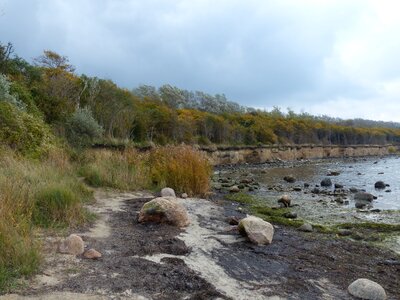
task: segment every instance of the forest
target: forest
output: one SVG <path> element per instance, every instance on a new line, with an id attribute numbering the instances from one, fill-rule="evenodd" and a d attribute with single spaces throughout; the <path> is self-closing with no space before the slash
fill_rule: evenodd
<path id="1" fill-rule="evenodd" d="M 156 144 L 161 145 L 194 144 L 207 145 L 211 144 L 240 145 L 284 144 L 375 144 L 398 143 L 400 139 L 400 129 L 397 123 L 371 121 L 358 119 L 354 120 L 344 120 L 289 111 L 285 113 L 276 107 L 270 111 L 264 111 L 242 106 L 227 99 L 224 94 L 211 95 L 200 91 L 189 91 L 166 84 L 158 88 L 145 84 L 130 90 L 120 87 L 111 80 L 78 74 L 68 58 L 49 50 L 44 51 L 42 55 L 29 62 L 16 55 L 12 44 L 0 44 L 0 142 L 23 153 L 36 154 L 55 141 L 67 141 L 70 146 L 80 148 L 98 144 L 130 143 L 136 145 Z"/>

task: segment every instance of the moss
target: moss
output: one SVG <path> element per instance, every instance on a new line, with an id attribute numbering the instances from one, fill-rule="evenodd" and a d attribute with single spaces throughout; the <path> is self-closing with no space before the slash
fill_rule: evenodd
<path id="1" fill-rule="evenodd" d="M 233 194 L 229 194 L 225 196 L 225 199 L 231 201 L 232 201 L 243 204 L 249 204 L 247 205 L 253 204 L 253 205 L 257 203 L 257 201 L 254 196 L 251 195 L 247 193 L 239 192 L 241 193 Z"/>
<path id="2" fill-rule="evenodd" d="M 400 232 L 400 224 L 388 224 L 380 223 L 368 222 L 365 222 L 361 223 L 345 223 L 337 225 L 336 224 L 336 228 L 354 229 L 358 229 L 371 230 L 378 232 Z"/>

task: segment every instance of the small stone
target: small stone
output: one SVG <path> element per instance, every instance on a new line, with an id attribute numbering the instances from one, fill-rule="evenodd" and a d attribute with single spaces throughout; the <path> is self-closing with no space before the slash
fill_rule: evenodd
<path id="1" fill-rule="evenodd" d="M 285 207 L 289 207 L 291 204 L 291 200 L 289 196 L 285 194 L 286 195 L 282 195 L 278 200 L 278 203 L 282 204 Z"/>
<path id="2" fill-rule="evenodd" d="M 368 279 L 362 278 L 358 279 L 349 285 L 348 290 L 349 293 L 353 296 L 360 299 L 371 300 L 385 300 L 387 297 L 386 293 L 382 286 L 375 282 Z"/>
<path id="3" fill-rule="evenodd" d="M 311 185 L 309 183 L 304 183 L 304 188 L 307 188 Z"/>
<path id="4" fill-rule="evenodd" d="M 384 189 L 386 186 L 384 182 L 382 181 L 377 181 L 374 186 L 376 189 Z"/>
<path id="5" fill-rule="evenodd" d="M 358 191 L 358 189 L 353 187 L 352 187 L 348 190 L 352 193 L 357 193 Z"/>
<path id="6" fill-rule="evenodd" d="M 297 186 L 293 188 L 293 191 L 300 191 L 303 189 L 301 187 Z"/>
<path id="7" fill-rule="evenodd" d="M 97 259 L 102 257 L 102 254 L 94 249 L 92 248 L 84 252 L 83 256 L 88 259 Z"/>
<path id="8" fill-rule="evenodd" d="M 235 185 L 229 188 L 229 192 L 234 193 L 236 193 L 240 192 L 240 188 L 237 186 Z"/>
<path id="9" fill-rule="evenodd" d="M 330 178 L 325 178 L 320 182 L 322 183 L 320 183 L 322 187 L 328 187 L 332 186 L 332 182 Z"/>
<path id="10" fill-rule="evenodd" d="M 294 176 L 290 175 L 287 175 L 289 176 L 286 176 L 283 178 L 286 182 L 290 183 L 294 183 L 296 180 Z"/>
<path id="11" fill-rule="evenodd" d="M 336 183 L 334 185 L 335 189 L 342 189 L 344 186 L 342 184 Z"/>
<path id="12" fill-rule="evenodd" d="M 328 173 L 327 176 L 336 176 L 340 175 L 340 172 L 338 171 L 332 171 Z"/>
<path id="13" fill-rule="evenodd" d="M 77 255 L 81 255 L 84 251 L 84 243 L 81 237 L 75 234 L 71 234 L 71 235 L 61 242 L 58 249 L 59 252 L 65 254 Z"/>
<path id="14" fill-rule="evenodd" d="M 183 193 L 181 196 L 181 198 L 185 199 L 188 198 L 188 194 L 187 193 Z"/>
<path id="15" fill-rule="evenodd" d="M 341 236 L 350 236 L 352 233 L 352 231 L 348 229 L 341 229 L 338 231 L 338 235 Z"/>
<path id="16" fill-rule="evenodd" d="M 293 219 L 297 218 L 297 213 L 293 212 L 287 212 L 282 215 L 286 218 Z"/>
<path id="17" fill-rule="evenodd" d="M 166 187 L 161 190 L 161 197 L 173 197 L 175 198 L 176 196 L 175 191 L 171 188 Z"/>
<path id="18" fill-rule="evenodd" d="M 227 222 L 231 225 L 238 225 L 240 220 L 240 218 L 236 216 L 231 216 L 227 218 Z"/>
<path id="19" fill-rule="evenodd" d="M 319 194 L 320 193 L 320 189 L 316 187 L 315 188 L 311 190 L 311 193 L 315 194 Z"/>
<path id="20" fill-rule="evenodd" d="M 371 194 L 366 192 L 358 192 L 354 195 L 354 199 L 357 200 L 367 201 L 372 202 L 374 198 L 375 197 Z"/>
<path id="21" fill-rule="evenodd" d="M 313 230 L 313 229 L 312 225 L 308 223 L 305 223 L 299 227 L 298 228 L 299 231 L 308 232 L 312 232 Z"/>

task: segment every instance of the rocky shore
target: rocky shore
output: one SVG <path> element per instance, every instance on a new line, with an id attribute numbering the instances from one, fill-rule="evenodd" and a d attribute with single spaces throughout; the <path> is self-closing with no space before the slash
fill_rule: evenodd
<path id="1" fill-rule="evenodd" d="M 216 197 L 210 200 L 192 198 L 168 200 L 174 203 L 173 211 L 181 211 L 164 219 L 155 218 L 161 209 L 171 209 L 170 204 L 163 206 L 144 204 L 156 199 L 154 195 L 143 193 L 128 194 L 98 191 L 96 195 L 97 201 L 90 209 L 99 214 L 99 219 L 89 228 L 75 233 L 83 239 L 86 251 L 91 248 L 97 249 L 102 256 L 92 259 L 79 255 L 62 254 L 57 251 L 61 237 L 44 237 L 46 262 L 39 275 L 25 283 L 25 288 L 19 289 L 17 294 L 1 296 L 0 299 L 104 299 L 354 299 L 349 291 L 376 292 L 382 287 L 388 299 L 399 299 L 400 261 L 399 256 L 390 251 L 334 235 L 328 235 L 314 231 L 304 232 L 290 226 L 273 224 L 272 240 L 265 243 L 254 243 L 248 236 L 240 234 L 236 224 L 246 217 L 246 213 L 237 209 L 237 203 Z M 358 282 L 349 290 L 349 286 L 362 277 L 378 284 L 378 288 L 370 284 L 365 288 L 364 281 Z M 144 214 L 153 215 L 152 221 L 143 218 Z M 188 220 L 181 223 L 171 222 L 176 219 Z"/>

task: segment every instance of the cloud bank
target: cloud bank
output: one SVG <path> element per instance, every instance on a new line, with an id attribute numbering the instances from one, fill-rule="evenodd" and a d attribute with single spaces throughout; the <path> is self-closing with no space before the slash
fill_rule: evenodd
<path id="1" fill-rule="evenodd" d="M 0 42 L 13 42 L 17 53 L 29 61 L 47 48 L 68 56 L 79 73 L 111 79 L 124 87 L 132 88 L 140 84 L 146 84 L 158 86 L 167 83 L 186 89 L 204 91 L 210 93 L 225 93 L 227 97 L 243 105 L 264 108 L 276 106 L 318 114 L 325 114 L 347 118 L 360 117 L 381 120 L 400 121 L 400 61 L 396 58 L 400 50 L 400 41 L 396 35 L 400 29 L 400 20 L 397 16 L 400 6 L 399 1 L 283 0 L 276 1 L 204 0 L 147 0 L 69 0 L 0 0 Z"/>

